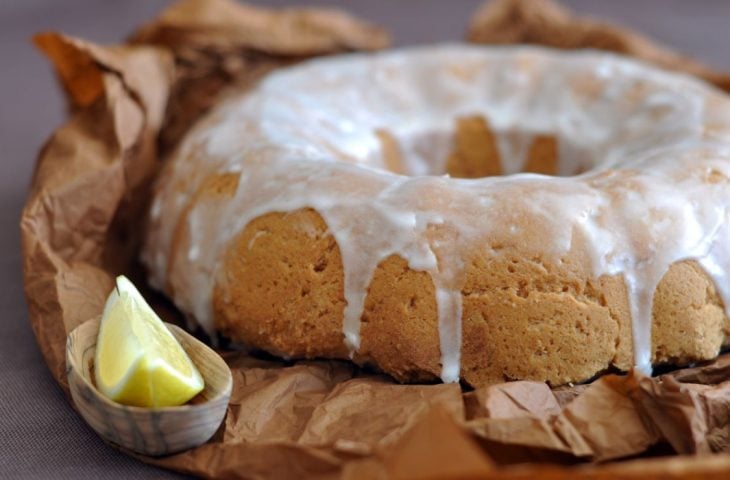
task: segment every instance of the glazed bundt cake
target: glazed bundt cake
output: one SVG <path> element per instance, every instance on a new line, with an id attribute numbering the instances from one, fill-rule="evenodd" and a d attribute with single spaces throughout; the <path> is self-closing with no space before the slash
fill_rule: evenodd
<path id="1" fill-rule="evenodd" d="M 653 364 L 680 364 L 714 358 L 728 339 L 730 248 L 730 99 L 698 80 L 607 53 L 555 51 L 536 47 L 493 47 L 446 45 L 317 59 L 268 74 L 255 88 L 232 94 L 193 128 L 161 171 L 155 190 L 143 256 L 152 284 L 169 295 L 180 309 L 207 330 L 284 357 L 340 358 L 374 366 L 402 381 L 459 380 L 475 385 L 529 378 L 556 385 L 584 381 L 610 368 L 651 370 Z"/>

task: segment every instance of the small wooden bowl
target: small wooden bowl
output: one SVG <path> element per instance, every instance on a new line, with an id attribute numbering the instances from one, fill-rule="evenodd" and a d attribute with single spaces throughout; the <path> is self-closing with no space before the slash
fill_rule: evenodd
<path id="1" fill-rule="evenodd" d="M 232 388 L 232 376 L 229 368 L 220 356 L 210 348 L 175 325 L 166 324 L 195 364 L 205 381 L 205 389 L 186 405 L 176 407 L 146 408 L 122 405 L 107 398 L 95 387 L 93 369 L 95 350 L 100 322 L 98 318 L 86 322 L 74 329 L 67 337 L 66 354 L 67 376 L 72 397 L 78 411 L 90 426 L 105 439 L 128 449 L 145 455 L 158 456 L 175 453 L 201 445 L 210 439 L 219 427 L 225 415 Z"/>

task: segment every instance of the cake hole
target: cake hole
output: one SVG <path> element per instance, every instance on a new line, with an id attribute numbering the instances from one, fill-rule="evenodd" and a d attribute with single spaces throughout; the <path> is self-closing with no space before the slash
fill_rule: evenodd
<path id="1" fill-rule="evenodd" d="M 410 176 L 438 176 L 447 175 L 454 178 L 468 178 L 472 179 L 521 173 L 534 173 L 552 176 L 571 176 L 580 174 L 592 168 L 594 162 L 586 152 L 581 152 L 575 146 L 567 145 L 549 132 L 530 132 L 514 129 L 500 131 L 493 128 L 484 116 L 473 115 L 456 118 L 451 128 L 437 131 L 411 131 L 405 134 L 380 128 L 374 132 L 381 146 L 378 151 L 372 153 L 370 160 L 390 172 Z M 567 152 L 565 159 L 559 157 Z"/>
<path id="2" fill-rule="evenodd" d="M 521 297 L 522 298 L 526 298 L 529 296 L 529 292 L 527 286 L 527 282 L 521 279 L 518 283 L 518 287 L 516 292 L 517 296 Z"/>
<path id="3" fill-rule="evenodd" d="M 325 257 L 321 257 L 313 266 L 314 273 L 315 272 L 320 273 L 324 271 L 329 263 Z"/>

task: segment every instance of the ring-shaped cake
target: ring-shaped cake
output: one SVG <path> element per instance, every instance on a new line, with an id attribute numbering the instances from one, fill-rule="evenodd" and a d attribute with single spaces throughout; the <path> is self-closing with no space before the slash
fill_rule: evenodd
<path id="1" fill-rule="evenodd" d="M 353 358 L 406 381 L 440 379 L 479 385 L 513 379 L 535 379 L 556 385 L 586 380 L 610 368 L 651 370 L 653 363 L 683 363 L 713 358 L 726 342 L 730 328 L 725 308 L 730 303 L 730 147 L 730 99 L 698 80 L 610 54 L 591 51 L 565 52 L 533 47 L 445 45 L 318 59 L 273 72 L 248 91 L 232 93 L 191 130 L 158 176 L 143 255 L 153 285 L 166 292 L 183 312 L 206 329 L 285 357 Z"/>

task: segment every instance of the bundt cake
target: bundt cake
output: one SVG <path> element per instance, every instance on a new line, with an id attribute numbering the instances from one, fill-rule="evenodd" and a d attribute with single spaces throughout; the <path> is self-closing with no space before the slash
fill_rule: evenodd
<path id="1" fill-rule="evenodd" d="M 402 381 L 460 380 L 475 386 L 515 379 L 534 379 L 556 385 L 584 381 L 608 369 L 651 371 L 652 364 L 680 364 L 714 358 L 728 339 L 730 324 L 725 307 L 730 301 L 730 98 L 696 78 L 664 71 L 612 54 L 589 51 L 566 52 L 536 47 L 491 47 L 454 44 L 320 58 L 271 73 L 250 90 L 232 93 L 192 129 L 163 167 L 156 184 L 143 253 L 151 284 L 168 294 L 184 313 L 207 330 L 283 357 L 339 358 L 372 365 Z"/>

